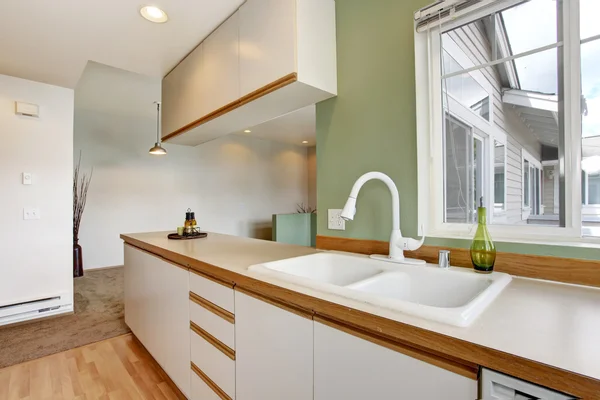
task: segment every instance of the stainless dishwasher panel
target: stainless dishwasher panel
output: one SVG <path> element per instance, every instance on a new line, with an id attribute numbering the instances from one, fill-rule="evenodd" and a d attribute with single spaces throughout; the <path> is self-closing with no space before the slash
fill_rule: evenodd
<path id="1" fill-rule="evenodd" d="M 576 399 L 575 397 L 568 395 L 534 384 L 494 371 L 483 368 L 480 379 L 481 400 L 569 400 Z"/>

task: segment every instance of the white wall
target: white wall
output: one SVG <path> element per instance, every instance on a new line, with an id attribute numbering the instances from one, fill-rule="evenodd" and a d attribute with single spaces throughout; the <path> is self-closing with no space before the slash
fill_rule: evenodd
<path id="1" fill-rule="evenodd" d="M 73 282 L 72 273 L 72 162 L 73 130 L 73 90 L 0 75 L 0 301 L 0 306 L 66 292 L 72 299 Z M 15 115 L 15 100 L 38 104 L 40 108 L 40 118 L 33 118 Z M 40 209 L 42 219 L 23 221 L 23 207 L 35 207 Z M 33 173 L 33 185 L 22 185 L 22 172 Z"/>
<path id="2" fill-rule="evenodd" d="M 196 212 L 196 219 L 203 230 L 267 239 L 271 238 L 271 214 L 295 212 L 296 203 L 307 202 L 307 157 L 306 148 L 243 136 L 233 135 L 209 142 L 195 148 L 165 144 L 169 154 L 164 157 L 152 156 L 147 153 L 155 140 L 155 106 L 151 103 L 160 98 L 160 80 L 150 78 L 90 62 L 75 92 L 75 156 L 82 150 L 84 167 L 94 166 L 94 172 L 80 234 L 85 269 L 120 265 L 124 262 L 120 233 L 171 230 L 182 225 L 188 207 Z"/>

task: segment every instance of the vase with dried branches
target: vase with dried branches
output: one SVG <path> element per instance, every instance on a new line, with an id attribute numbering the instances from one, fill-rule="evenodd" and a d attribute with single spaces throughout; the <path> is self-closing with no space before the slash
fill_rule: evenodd
<path id="1" fill-rule="evenodd" d="M 87 195 L 93 172 L 93 168 L 90 172 L 89 175 L 81 172 L 81 153 L 80 151 L 78 162 L 75 168 L 73 179 L 73 276 L 78 277 L 83 276 L 83 269 L 82 248 L 79 244 L 79 231 L 83 213 L 86 205 Z"/>

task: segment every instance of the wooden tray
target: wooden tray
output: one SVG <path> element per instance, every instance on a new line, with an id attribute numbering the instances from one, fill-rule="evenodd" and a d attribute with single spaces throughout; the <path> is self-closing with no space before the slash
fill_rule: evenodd
<path id="1" fill-rule="evenodd" d="M 195 234 L 181 236 L 176 233 L 174 233 L 168 234 L 168 239 L 177 240 L 188 240 L 193 239 L 206 238 L 208 234 L 205 232 L 200 232 L 196 233 L 193 233 Z"/>

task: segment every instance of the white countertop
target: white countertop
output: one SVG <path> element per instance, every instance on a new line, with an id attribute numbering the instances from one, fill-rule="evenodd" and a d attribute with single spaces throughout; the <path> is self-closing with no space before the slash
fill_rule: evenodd
<path id="1" fill-rule="evenodd" d="M 600 380 L 600 288 L 595 288 L 515 277 L 493 303 L 467 328 L 454 327 L 378 307 L 359 301 L 307 288 L 271 278 L 248 270 L 250 265 L 316 253 L 315 249 L 266 241 L 212 233 L 205 239 L 177 241 L 166 239 L 166 232 L 152 233 L 128 234 L 124 236 L 209 264 L 304 294 L 375 315 L 501 351 L 595 379 Z"/>

